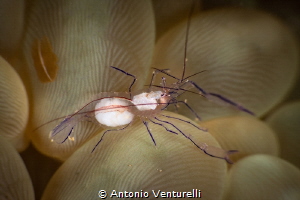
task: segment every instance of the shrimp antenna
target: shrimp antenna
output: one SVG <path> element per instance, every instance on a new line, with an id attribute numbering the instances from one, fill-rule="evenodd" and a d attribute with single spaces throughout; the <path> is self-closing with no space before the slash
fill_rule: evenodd
<path id="1" fill-rule="evenodd" d="M 209 70 L 202 70 L 202 71 L 195 73 L 189 76 L 184 78 L 182 81 L 186 80 L 198 74 L 208 71 Z"/>
<path id="2" fill-rule="evenodd" d="M 184 58 L 183 69 L 182 76 L 180 81 L 181 83 L 184 79 L 186 69 L 187 55 L 187 50 L 188 40 L 190 25 L 191 19 L 195 4 L 195 2 L 194 0 L 190 10 L 188 17 L 188 19 L 186 29 L 185 41 L 184 46 L 185 44 L 184 51 Z"/>

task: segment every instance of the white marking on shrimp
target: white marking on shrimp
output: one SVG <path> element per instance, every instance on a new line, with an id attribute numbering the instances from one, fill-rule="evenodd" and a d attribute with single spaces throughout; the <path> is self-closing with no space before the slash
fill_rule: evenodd
<path id="1" fill-rule="evenodd" d="M 132 102 L 133 104 L 137 106 L 138 110 L 142 111 L 149 110 L 155 110 L 157 106 L 157 100 L 160 99 L 163 93 L 160 91 L 152 91 L 149 93 L 145 93 L 145 92 L 134 96 Z M 138 105 L 141 104 L 143 105 Z"/>
<path id="2" fill-rule="evenodd" d="M 116 98 L 108 98 L 100 100 L 96 105 L 95 108 L 95 116 L 98 122 L 101 124 L 111 127 L 115 127 L 124 125 L 128 124 L 132 121 L 134 117 L 133 113 L 129 112 L 128 109 L 129 102 L 127 100 Z"/>

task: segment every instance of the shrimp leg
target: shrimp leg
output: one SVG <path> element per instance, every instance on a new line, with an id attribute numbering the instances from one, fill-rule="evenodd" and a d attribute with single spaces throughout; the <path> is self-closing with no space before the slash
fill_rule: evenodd
<path id="1" fill-rule="evenodd" d="M 106 133 L 110 132 L 111 131 L 120 131 L 125 129 L 132 123 L 130 123 L 125 126 L 121 128 L 117 129 L 110 129 L 105 131 L 102 135 L 100 139 L 94 147 L 92 151 L 90 152 L 93 153 L 99 144 L 100 144 L 104 137 Z"/>
<path id="2" fill-rule="evenodd" d="M 145 121 L 143 121 L 143 123 L 147 129 L 148 132 L 155 146 L 156 146 L 156 143 L 154 138 L 148 126 L 148 123 Z"/>
<path id="3" fill-rule="evenodd" d="M 233 161 L 230 160 L 229 155 L 233 154 L 238 152 L 238 150 L 231 150 L 227 151 L 217 147 L 212 146 L 208 146 L 206 143 L 202 143 L 199 147 L 204 153 L 212 157 L 214 157 L 224 159 L 230 164 L 233 164 Z"/>
<path id="4" fill-rule="evenodd" d="M 205 143 L 196 143 L 192 138 L 188 136 L 184 133 L 176 126 L 172 123 L 167 121 L 161 120 L 156 117 L 155 118 L 155 119 L 161 122 L 162 122 L 166 123 L 170 125 L 180 132 L 183 136 L 191 141 L 195 146 L 201 150 L 206 154 L 212 157 L 220 158 L 221 159 L 225 159 L 228 163 L 232 164 L 233 162 L 230 160 L 229 155 L 233 153 L 237 152 L 237 150 L 231 150 L 227 151 L 217 147 L 211 146 L 209 146 Z"/>
<path id="5" fill-rule="evenodd" d="M 128 92 L 129 90 L 130 97 L 131 99 L 131 89 L 134 84 L 136 80 L 136 77 L 133 75 L 125 71 L 113 66 L 110 66 L 110 67 L 123 73 L 128 76 L 134 77 L 133 78 L 133 80 L 130 86 L 129 87 Z"/>
<path id="6" fill-rule="evenodd" d="M 184 122 L 189 124 L 202 131 L 208 132 L 207 131 L 207 129 L 206 128 L 202 128 L 198 126 L 197 126 L 194 124 L 190 122 L 179 118 L 173 117 L 167 115 L 163 115 L 162 113 L 162 116 L 169 118 L 176 119 Z"/>

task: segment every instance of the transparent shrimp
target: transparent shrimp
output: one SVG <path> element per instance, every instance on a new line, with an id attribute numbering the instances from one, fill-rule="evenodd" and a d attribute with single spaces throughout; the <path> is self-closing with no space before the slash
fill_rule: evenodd
<path id="1" fill-rule="evenodd" d="M 166 131 L 175 134 L 181 134 L 192 142 L 195 146 L 206 154 L 213 157 L 224 159 L 229 163 L 233 162 L 229 159 L 229 155 L 238 151 L 234 150 L 226 151 L 220 148 L 209 146 L 205 143 L 196 142 L 173 123 L 159 118 L 161 116 L 171 119 L 182 121 L 201 131 L 207 131 L 206 129 L 198 126 L 188 121 L 182 119 L 161 114 L 161 111 L 165 110 L 169 105 L 183 103 L 197 116 L 198 116 L 187 103 L 176 100 L 176 97 L 185 92 L 190 92 L 189 90 L 181 88 L 181 84 L 175 84 L 171 87 L 166 85 L 165 79 L 162 79 L 162 86 L 160 90 L 150 91 L 152 82 L 154 80 L 151 80 L 150 86 L 147 92 L 139 92 L 135 95 L 132 94 L 131 89 L 136 80 L 135 76 L 113 66 L 112 68 L 134 78 L 129 88 L 129 93 L 105 93 L 100 94 L 105 97 L 98 98 L 88 103 L 76 112 L 66 117 L 51 131 L 50 136 L 51 140 L 60 143 L 65 142 L 71 135 L 76 125 L 81 121 L 95 121 L 100 125 L 108 127 L 92 150 L 92 153 L 103 140 L 104 136 L 111 131 L 120 131 L 126 129 L 133 121 L 136 116 L 140 118 L 145 126 L 154 145 L 156 145 L 156 142 L 148 126 L 148 122 L 164 127 Z M 169 129 L 166 125 L 170 125 L 174 130 Z"/>
<path id="2" fill-rule="evenodd" d="M 135 76 L 117 67 L 111 66 L 111 68 L 133 78 L 127 93 L 101 93 L 100 97 L 88 103 L 73 114 L 67 116 L 51 131 L 50 135 L 51 141 L 62 143 L 72 136 L 71 135 L 77 124 L 81 121 L 92 121 L 96 122 L 100 125 L 106 126 L 108 129 L 104 131 L 100 139 L 95 145 L 92 151 L 92 153 L 103 140 L 105 135 L 112 131 L 120 131 L 126 129 L 133 122 L 136 117 L 140 118 L 145 126 L 154 145 L 157 144 L 148 125 L 150 123 L 161 126 L 168 132 L 175 134 L 180 134 L 189 140 L 200 150 L 210 156 L 226 160 L 228 163 L 232 163 L 229 157 L 230 154 L 237 152 L 237 150 L 231 150 L 227 151 L 217 147 L 210 146 L 203 142 L 194 141 L 192 137 L 185 133 L 177 126 L 168 120 L 161 120 L 160 115 L 166 118 L 184 122 L 197 129 L 203 131 L 207 131 L 206 129 L 198 126 L 191 122 L 178 118 L 160 113 L 171 105 L 183 104 L 197 119 L 201 120 L 200 116 L 195 112 L 189 104 L 185 101 L 178 100 L 178 97 L 187 92 L 193 93 L 208 100 L 217 99 L 241 111 L 249 114 L 253 114 L 250 110 L 219 94 L 208 92 L 189 79 L 205 71 L 198 72 L 189 76 L 185 76 L 187 57 L 187 52 L 188 36 L 193 5 L 189 15 L 186 31 L 183 67 L 181 77 L 179 78 L 172 75 L 165 69 L 159 69 L 155 68 L 148 89 L 141 92 L 132 92 L 132 87 L 136 81 Z M 161 85 L 155 85 L 154 81 L 157 74 L 162 74 Z M 172 78 L 176 81 L 171 84 L 167 84 L 164 75 Z M 196 91 L 189 90 L 193 87 Z"/>

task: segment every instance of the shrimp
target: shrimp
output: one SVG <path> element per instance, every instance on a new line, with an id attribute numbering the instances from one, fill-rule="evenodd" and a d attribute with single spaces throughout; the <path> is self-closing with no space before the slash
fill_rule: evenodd
<path id="1" fill-rule="evenodd" d="M 233 163 L 228 156 L 238 151 L 232 150 L 227 151 L 217 147 L 210 146 L 205 143 L 199 142 L 195 142 L 192 137 L 185 133 L 173 123 L 167 120 L 162 120 L 159 116 L 184 122 L 197 129 L 203 131 L 207 131 L 206 129 L 185 120 L 176 117 L 172 117 L 161 113 L 162 111 L 167 109 L 170 105 L 184 104 L 198 120 L 201 120 L 200 116 L 195 112 L 189 104 L 185 101 L 178 100 L 178 97 L 187 92 L 193 93 L 208 100 L 215 98 L 243 112 L 253 115 L 253 112 L 229 99 L 219 94 L 208 92 L 189 79 L 190 78 L 204 72 L 204 70 L 189 76 L 185 76 L 186 68 L 188 39 L 191 17 L 193 10 L 193 5 L 188 17 L 188 21 L 186 29 L 184 55 L 184 59 L 181 77 L 179 78 L 170 74 L 167 69 L 162 69 L 154 68 L 148 89 L 145 91 L 132 92 L 132 88 L 137 79 L 134 75 L 114 66 L 109 66 L 113 69 L 118 71 L 123 74 L 132 78 L 132 81 L 127 92 L 121 93 L 101 93 L 101 97 L 95 99 L 85 105 L 74 113 L 64 118 L 50 133 L 51 141 L 62 143 L 71 138 L 71 135 L 77 124 L 81 121 L 95 121 L 99 124 L 108 128 L 103 133 L 100 139 L 95 145 L 91 152 L 94 152 L 97 147 L 103 140 L 106 134 L 112 131 L 122 131 L 132 124 L 135 118 L 139 117 L 143 123 L 154 145 L 156 145 L 156 141 L 152 134 L 148 124 L 150 123 L 161 126 L 168 132 L 175 134 L 181 134 L 192 143 L 201 151 L 210 156 L 226 160 L 229 163 Z M 157 74 L 161 74 L 162 76 L 160 85 L 155 85 L 154 82 Z M 165 76 L 170 77 L 176 81 L 171 84 L 167 84 Z"/>
<path id="2" fill-rule="evenodd" d="M 206 129 L 198 126 L 188 121 L 182 119 L 161 114 L 161 111 L 165 110 L 169 105 L 174 104 L 182 103 L 188 107 L 195 115 L 196 117 L 200 118 L 186 102 L 182 101 L 177 101 L 176 98 L 184 92 L 192 92 L 182 88 L 188 82 L 178 81 L 178 83 L 171 86 L 166 85 L 165 79 L 162 79 L 162 87 L 154 86 L 160 88 L 154 91 L 150 90 L 132 95 L 131 89 L 136 80 L 135 76 L 116 67 L 110 67 L 134 78 L 129 88 L 128 93 L 114 93 L 114 96 L 108 95 L 108 96 L 96 99 L 88 103 L 76 112 L 68 116 L 50 132 L 50 139 L 58 143 L 62 143 L 69 139 L 75 127 L 80 121 L 92 119 L 97 121 L 99 124 L 114 129 L 107 129 L 92 150 L 93 153 L 97 146 L 102 142 L 105 135 L 112 131 L 120 131 L 126 129 L 133 121 L 135 116 L 138 116 L 142 121 L 145 126 L 155 146 L 156 142 L 148 126 L 149 122 L 163 127 L 167 131 L 175 134 L 179 133 L 192 142 L 195 146 L 206 154 L 213 157 L 224 159 L 229 163 L 233 162 L 229 159 L 229 155 L 238 151 L 234 150 L 226 151 L 220 148 L 208 146 L 206 143 L 197 143 L 174 124 L 168 121 L 162 120 L 157 116 L 160 115 L 170 119 L 173 119 L 185 122 L 199 130 L 203 131 L 207 131 Z M 167 73 L 165 71 L 156 69 L 153 74 L 158 73 L 156 72 Z M 176 131 L 169 129 L 166 125 L 173 127 Z M 153 79 L 152 80 L 149 88 L 151 88 Z M 200 95 L 205 97 L 205 93 Z M 109 93 L 103 93 L 104 96 Z"/>

